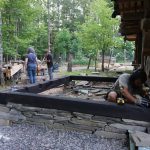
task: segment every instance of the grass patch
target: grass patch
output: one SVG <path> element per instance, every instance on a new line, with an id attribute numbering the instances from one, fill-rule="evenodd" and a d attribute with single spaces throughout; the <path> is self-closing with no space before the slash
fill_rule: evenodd
<path id="1" fill-rule="evenodd" d="M 61 76 L 65 76 L 76 75 L 84 75 L 93 76 L 108 77 L 117 77 L 118 75 L 119 74 L 113 71 L 109 72 L 111 71 L 107 72 L 108 71 L 103 72 L 101 71 L 95 72 L 94 70 L 90 70 L 82 69 L 84 70 L 72 71 L 73 72 L 61 71 L 60 74 Z"/>

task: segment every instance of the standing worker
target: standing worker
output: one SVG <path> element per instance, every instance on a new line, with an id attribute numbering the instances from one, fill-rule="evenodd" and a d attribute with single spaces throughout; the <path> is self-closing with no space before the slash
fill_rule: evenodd
<path id="1" fill-rule="evenodd" d="M 37 57 L 33 48 L 31 47 L 28 48 L 28 53 L 25 60 L 25 67 L 27 71 L 29 78 L 31 84 L 32 84 L 36 82 L 36 72 L 38 64 L 37 61 Z"/>
<path id="2" fill-rule="evenodd" d="M 50 50 L 48 50 L 45 55 L 44 59 L 42 60 L 45 60 L 47 64 L 47 66 L 49 78 L 51 81 L 53 78 L 53 60 L 52 55 Z"/>

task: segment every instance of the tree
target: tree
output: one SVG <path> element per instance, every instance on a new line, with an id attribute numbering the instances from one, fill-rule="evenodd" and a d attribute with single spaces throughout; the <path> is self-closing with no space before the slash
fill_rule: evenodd
<path id="1" fill-rule="evenodd" d="M 97 57 L 99 57 L 99 53 L 103 54 L 102 55 L 102 71 L 104 71 L 104 58 L 105 52 L 109 50 L 110 46 L 111 48 L 113 44 L 113 38 L 115 35 L 115 26 L 118 25 L 116 21 L 117 20 L 112 19 L 111 16 L 112 11 L 110 7 L 108 7 L 108 3 L 104 0 L 96 0 L 92 3 L 90 12 L 91 16 L 87 17 L 86 23 L 81 26 L 81 29 L 79 35 L 80 38 L 84 49 L 87 50 L 87 53 L 91 54 L 91 52 L 95 60 L 95 71 L 96 69 L 96 65 Z"/>
<path id="2" fill-rule="evenodd" d="M 21 0 L 23 1 L 17 0 L 8 0 L 7 2 L 6 0 L 3 6 L 2 13 L 3 26 L 2 30 L 4 37 L 3 35 L 3 40 L 4 56 L 8 58 L 9 57 L 14 57 L 18 55 L 24 55 L 22 54 L 26 53 L 26 48 L 30 45 L 34 44 L 34 43 L 38 37 L 38 32 L 37 32 L 40 27 L 40 24 L 39 19 L 42 11 L 42 7 L 39 7 L 39 3 L 37 3 L 37 0 Z"/>
<path id="3" fill-rule="evenodd" d="M 115 59 L 119 62 L 123 62 L 124 58 L 125 60 L 124 53 L 124 49 L 126 52 L 126 60 L 131 62 L 132 61 L 133 61 L 134 52 L 135 46 L 134 42 L 126 41 L 124 41 L 123 37 L 118 36 L 118 37 L 115 38 L 113 52 L 113 56 L 117 58 Z"/>
<path id="4" fill-rule="evenodd" d="M 3 71 L 2 69 L 3 63 L 3 54 L 2 41 L 2 34 L 1 30 L 2 26 L 1 13 L 1 8 L 0 11 L 0 84 L 2 84 L 3 86 L 4 82 Z"/>

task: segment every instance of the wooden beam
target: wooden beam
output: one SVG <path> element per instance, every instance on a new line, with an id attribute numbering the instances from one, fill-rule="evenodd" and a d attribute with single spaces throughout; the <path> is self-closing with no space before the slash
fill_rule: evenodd
<path id="1" fill-rule="evenodd" d="M 150 122 L 150 109 L 145 108 L 128 104 L 126 104 L 122 106 L 115 104 L 117 103 L 106 102 L 108 101 L 103 102 L 89 101 L 83 99 L 67 98 L 54 97 L 50 96 L 46 96 L 34 94 L 26 93 L 14 92 L 12 93 L 0 93 L 0 100 L 2 100 L 8 102 L 12 102 L 18 104 L 22 104 L 26 106 L 44 108 L 55 109 L 73 112 L 78 112 L 83 113 L 96 115 L 109 117 L 120 118 L 130 119 L 137 120 L 146 121 Z"/>
<path id="2" fill-rule="evenodd" d="M 122 16 L 121 20 L 124 21 L 135 21 L 140 20 L 144 17 L 144 13 L 140 12 L 136 12 L 134 13 L 128 12 L 130 13 L 124 13 Z"/>
<path id="3" fill-rule="evenodd" d="M 42 83 L 40 83 L 29 85 L 25 87 L 21 88 L 15 91 L 22 92 L 35 93 L 39 93 L 44 91 L 58 86 L 64 84 L 68 84 L 66 83 L 70 82 L 70 76 L 66 76 L 68 77 L 64 77 L 48 81 L 46 81 Z"/>
<path id="4" fill-rule="evenodd" d="M 77 80 L 90 81 L 104 82 L 114 82 L 118 79 L 117 78 L 111 77 L 106 77 L 92 76 L 70 76 L 70 80 Z"/>
<path id="5" fill-rule="evenodd" d="M 140 32 L 138 28 L 134 29 L 136 28 L 124 29 L 126 28 L 122 28 L 121 27 L 120 32 L 122 36 L 129 35 L 138 34 Z"/>
<path id="6" fill-rule="evenodd" d="M 67 84 L 72 80 L 78 80 L 91 81 L 106 82 L 114 82 L 118 79 L 116 78 L 108 77 L 104 77 L 88 76 L 68 76 L 64 77 L 48 81 L 42 82 L 44 83 L 39 83 L 31 85 L 29 85 L 25 87 L 21 88 L 15 91 L 20 92 L 35 93 L 39 93 L 52 88 L 65 84 Z"/>
<path id="7" fill-rule="evenodd" d="M 145 18 L 150 18 L 150 1 L 148 0 L 144 0 L 144 9 L 145 13 L 144 14 Z"/>
<path id="8" fill-rule="evenodd" d="M 141 22 L 141 29 L 144 31 L 148 32 L 149 29 L 150 31 L 150 18 L 144 18 Z"/>
<path id="9" fill-rule="evenodd" d="M 136 44 L 135 42 L 136 46 L 135 57 L 136 64 L 141 64 L 141 62 L 142 56 L 141 58 L 142 54 L 142 32 L 139 32 L 137 35 Z"/>
<path id="10" fill-rule="evenodd" d="M 124 39 L 128 41 L 136 41 L 137 35 L 135 34 L 131 35 L 124 36 L 126 37 Z"/>
<path id="11" fill-rule="evenodd" d="M 143 43 L 142 52 L 144 56 L 150 56 L 150 31 L 148 32 L 143 32 Z"/>

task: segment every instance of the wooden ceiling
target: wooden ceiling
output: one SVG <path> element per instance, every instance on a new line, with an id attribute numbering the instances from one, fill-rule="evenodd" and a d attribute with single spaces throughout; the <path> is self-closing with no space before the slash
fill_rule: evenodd
<path id="1" fill-rule="evenodd" d="M 141 33 L 141 21 L 144 17 L 144 0 L 111 0 L 114 1 L 114 11 L 112 15 L 114 18 L 118 15 L 122 16 L 121 17 L 120 31 L 121 35 L 125 36 L 125 39 L 131 41 L 136 40 L 137 35 L 140 31 Z"/>

